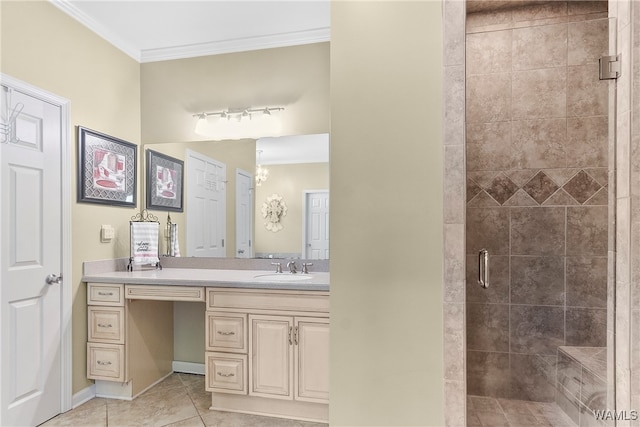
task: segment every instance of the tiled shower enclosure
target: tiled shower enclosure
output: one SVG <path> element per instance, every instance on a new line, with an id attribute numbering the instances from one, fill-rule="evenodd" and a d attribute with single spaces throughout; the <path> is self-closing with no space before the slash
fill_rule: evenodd
<path id="1" fill-rule="evenodd" d="M 558 347 L 607 347 L 608 169 L 608 83 L 598 79 L 598 58 L 608 52 L 607 2 L 574 2 L 570 1 L 468 14 L 466 33 L 466 237 L 467 266 L 466 307 L 467 357 L 467 394 L 549 402 L 556 400 Z M 488 249 L 490 256 L 490 287 L 485 289 L 478 287 L 478 251 Z"/>

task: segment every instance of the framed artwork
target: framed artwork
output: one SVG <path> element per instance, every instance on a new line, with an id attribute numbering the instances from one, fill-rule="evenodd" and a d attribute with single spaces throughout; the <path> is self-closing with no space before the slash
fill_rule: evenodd
<path id="1" fill-rule="evenodd" d="M 152 150 L 146 150 L 146 209 L 152 209 L 183 212 L 183 186 L 184 162 L 180 160 Z"/>
<path id="2" fill-rule="evenodd" d="M 78 202 L 96 203 L 120 206 L 136 207 L 137 201 L 137 145 L 128 142 L 102 133 L 78 126 L 78 191 L 77 198 Z"/>

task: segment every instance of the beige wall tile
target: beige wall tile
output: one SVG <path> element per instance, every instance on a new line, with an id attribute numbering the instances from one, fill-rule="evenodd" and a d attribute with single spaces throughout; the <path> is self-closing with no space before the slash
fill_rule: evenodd
<path id="1" fill-rule="evenodd" d="M 487 303 L 501 303 L 505 304 L 509 302 L 509 284 L 510 280 L 509 269 L 509 256 L 490 255 L 490 286 L 486 289 L 481 287 L 478 283 L 478 254 L 468 254 L 466 260 L 466 302 Z"/>
<path id="2" fill-rule="evenodd" d="M 460 19 L 464 16 L 465 2 L 458 0 L 444 0 L 444 66 L 459 65 L 464 65 L 465 55 L 465 29 L 463 25 L 460 25 Z"/>
<path id="3" fill-rule="evenodd" d="M 578 206 L 576 207 L 567 207 L 567 215 L 566 256 L 606 256 L 607 252 L 607 235 L 608 229 L 607 206 Z"/>
<path id="4" fill-rule="evenodd" d="M 496 73 L 501 72 L 510 72 L 512 65 L 511 61 L 512 51 L 512 30 L 507 30 L 470 34 L 467 36 L 466 53 L 466 69 L 467 75 Z"/>
<path id="5" fill-rule="evenodd" d="M 498 207 L 496 208 L 467 208 L 466 233 L 466 249 L 467 253 L 476 253 L 483 248 L 487 249 L 491 255 L 509 255 L 509 221 L 510 209 Z"/>
<path id="6" fill-rule="evenodd" d="M 630 174 L 631 169 L 630 160 L 631 156 L 630 137 L 630 113 L 621 111 L 617 113 L 616 122 L 616 173 L 616 191 L 617 197 L 629 197 L 630 193 Z"/>
<path id="7" fill-rule="evenodd" d="M 595 13 L 602 12 L 607 12 L 608 6 L 607 1 L 568 1 L 568 15 L 579 15 Z"/>
<path id="8" fill-rule="evenodd" d="M 446 145 L 444 151 L 444 165 L 445 169 L 444 178 L 444 190 L 447 195 L 447 202 L 444 207 L 444 222 L 447 224 L 464 224 L 465 189 L 464 186 L 465 181 L 464 160 L 464 145 Z"/>
<path id="9" fill-rule="evenodd" d="M 480 12 L 476 13 L 469 13 L 466 18 L 466 25 L 468 31 L 490 26 L 510 26 L 513 21 L 513 14 L 512 10 L 500 10 L 489 13 Z"/>
<path id="10" fill-rule="evenodd" d="M 568 65 L 580 65 L 590 63 L 598 63 L 599 57 L 606 54 L 608 50 L 608 19 L 600 19 L 598 20 L 574 22 L 568 24 Z"/>
<path id="11" fill-rule="evenodd" d="M 566 2 L 560 1 L 548 2 L 541 4 L 536 4 L 524 7 L 514 9 L 513 16 L 513 22 L 537 20 L 558 17 L 567 16 L 567 6 Z"/>
<path id="12" fill-rule="evenodd" d="M 465 381 L 455 381 L 447 380 L 445 383 L 444 395 L 445 393 L 444 404 L 444 410 L 445 424 L 448 426 L 462 426 L 466 424 L 465 419 L 466 411 L 465 407 L 466 401 L 466 392 Z"/>
<path id="13" fill-rule="evenodd" d="M 567 83 L 567 114 L 569 117 L 574 116 L 606 116 L 608 112 L 609 95 L 608 90 L 608 81 L 599 80 L 598 63 L 577 66 L 569 66 L 567 72 L 568 76 Z"/>
<path id="14" fill-rule="evenodd" d="M 512 58 L 513 66 L 513 70 L 525 70 L 565 66 L 567 63 L 567 24 L 557 24 L 555 25 L 550 25 L 522 28 L 513 30 Z M 531 46 L 537 46 L 533 50 Z"/>
<path id="15" fill-rule="evenodd" d="M 444 145 L 460 145 L 464 144 L 464 119 L 465 97 L 465 77 L 463 64 L 454 66 L 446 67 L 446 71 L 444 77 L 445 83 L 444 92 Z"/>
<path id="16" fill-rule="evenodd" d="M 513 146 L 516 168 L 560 168 L 566 166 L 566 152 L 565 147 L 567 139 L 567 121 L 563 118 L 549 119 L 516 121 L 512 121 Z"/>
<path id="17" fill-rule="evenodd" d="M 505 353 L 491 352 L 467 351 L 467 392 L 471 395 L 483 396 L 510 397 L 510 375 L 508 375 L 509 369 L 509 354 Z"/>
<path id="18" fill-rule="evenodd" d="M 567 141 L 566 145 L 567 167 L 606 167 L 608 163 L 607 151 L 608 123 L 606 116 L 598 116 L 594 117 L 572 118 L 567 119 Z"/>
<path id="19" fill-rule="evenodd" d="M 466 227 L 462 224 L 445 224 L 444 229 L 444 249 L 445 253 L 444 264 L 444 301 L 450 303 L 464 303 L 465 299 L 465 264 L 464 241 L 464 228 Z"/>
<path id="20" fill-rule="evenodd" d="M 556 255 L 560 256 L 565 254 L 565 208 L 561 207 L 534 207 L 526 208 L 512 208 L 511 213 L 511 226 L 510 230 L 511 248 L 511 255 L 532 255 L 549 256 Z"/>
<path id="21" fill-rule="evenodd" d="M 512 92 L 513 119 L 521 119 L 564 117 L 566 113 L 566 69 L 561 67 L 526 71 L 518 71 L 513 73 Z"/>
<path id="22" fill-rule="evenodd" d="M 454 304 L 444 304 L 443 308 L 444 318 L 444 364 L 445 380 L 451 380 L 464 381 L 464 363 L 465 341 L 465 308 L 464 303 L 458 303 Z"/>
<path id="23" fill-rule="evenodd" d="M 515 161 L 514 154 L 512 149 L 511 124 L 508 120 L 503 122 L 483 123 L 471 123 L 467 124 L 466 138 L 467 139 L 466 150 L 467 171 L 506 170 L 512 169 L 515 165 Z"/>
<path id="24" fill-rule="evenodd" d="M 497 74 L 468 76 L 466 86 L 466 119 L 467 123 L 483 123 L 511 120 L 511 79 L 509 73 L 499 73 Z"/>

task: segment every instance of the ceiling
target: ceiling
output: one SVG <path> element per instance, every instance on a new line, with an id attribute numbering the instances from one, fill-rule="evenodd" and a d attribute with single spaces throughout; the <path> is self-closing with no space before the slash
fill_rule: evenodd
<path id="1" fill-rule="evenodd" d="M 237 0 L 49 0 L 54 5 L 139 62 L 143 63 L 270 48 L 291 46 L 330 41 L 330 0 L 259 0 L 255 1 Z M 262 151 L 261 158 L 263 164 L 328 162 L 328 134 L 318 135 L 288 136 L 279 138 L 260 138 L 255 145 Z"/>
<path id="2" fill-rule="evenodd" d="M 269 48 L 330 41 L 330 0 L 287 0 L 283 1 L 265 0 L 250 1 L 198 0 L 49 0 L 57 7 L 139 62 L 149 62 Z"/>

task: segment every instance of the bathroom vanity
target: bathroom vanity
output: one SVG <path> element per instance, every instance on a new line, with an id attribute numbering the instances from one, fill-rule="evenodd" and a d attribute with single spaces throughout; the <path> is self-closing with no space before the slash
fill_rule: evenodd
<path id="1" fill-rule="evenodd" d="M 205 306 L 205 388 L 212 393 L 212 409 L 328 422 L 329 380 L 329 272 L 320 272 L 289 274 L 263 270 L 165 268 L 161 270 L 132 271 L 116 271 L 86 274 L 82 280 L 87 282 L 88 324 L 87 357 L 87 377 L 96 381 L 96 395 L 131 400 L 173 372 L 173 301 L 202 302 Z"/>

